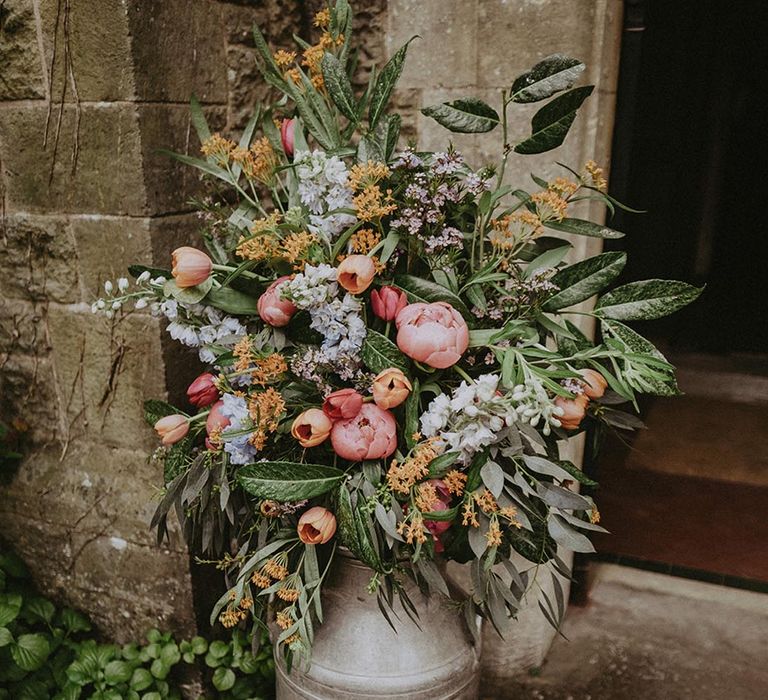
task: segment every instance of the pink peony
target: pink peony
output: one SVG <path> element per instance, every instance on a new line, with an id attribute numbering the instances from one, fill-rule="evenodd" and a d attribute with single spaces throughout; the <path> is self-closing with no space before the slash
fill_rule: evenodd
<path id="1" fill-rule="evenodd" d="M 391 286 L 383 286 L 378 290 L 371 291 L 371 304 L 373 312 L 376 316 L 386 321 L 391 321 L 395 319 L 397 315 L 407 304 L 407 296 L 403 291 Z"/>
<path id="2" fill-rule="evenodd" d="M 328 395 L 323 404 L 322 411 L 332 420 L 348 419 L 355 417 L 359 412 L 363 404 L 363 396 L 353 389 L 349 388 L 345 388 L 334 392 Z"/>
<path id="3" fill-rule="evenodd" d="M 466 323 L 460 314 L 447 302 L 436 302 L 431 304 L 421 303 L 410 304 L 400 311 L 395 319 L 398 330 L 397 341 L 398 346 L 403 353 L 413 359 L 434 368 L 443 369 L 455 364 L 466 350 L 469 342 L 469 332 Z"/>
<path id="4" fill-rule="evenodd" d="M 334 450 L 340 457 L 352 461 L 378 459 L 390 456 L 397 449 L 396 423 L 392 413 L 373 404 L 367 403 L 362 405 L 358 414 L 352 418 L 336 422 L 331 431 L 331 442 Z"/>
<path id="5" fill-rule="evenodd" d="M 279 278 L 272 283 L 261 296 L 258 300 L 257 304 L 259 315 L 264 322 L 273 327 L 282 327 L 287 325 L 298 308 L 291 302 L 281 298 L 279 288 L 285 281 L 291 278 L 287 275 Z"/>

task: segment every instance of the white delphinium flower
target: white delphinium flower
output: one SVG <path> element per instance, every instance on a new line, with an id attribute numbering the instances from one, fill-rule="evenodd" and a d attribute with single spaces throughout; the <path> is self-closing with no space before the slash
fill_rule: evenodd
<path id="1" fill-rule="evenodd" d="M 234 464 L 247 464 L 253 461 L 257 451 L 249 442 L 251 433 L 235 434 L 250 429 L 252 425 L 247 404 L 244 398 L 226 393 L 221 396 L 223 404 L 220 409 L 221 414 L 230 420 L 230 424 L 221 433 L 224 451 L 230 455 L 230 461 Z"/>
<path id="2" fill-rule="evenodd" d="M 296 274 L 293 279 L 285 282 L 281 287 L 282 297 L 291 301 L 300 309 L 309 309 L 326 303 L 337 296 L 339 287 L 336 281 L 336 269 L 324 263 L 317 266 L 305 265 L 303 273 Z"/>
<path id="3" fill-rule="evenodd" d="M 501 442 L 508 437 L 517 416 L 509 397 L 498 393 L 500 376 L 487 373 L 471 383 L 464 381 L 453 392 L 451 396 L 439 395 L 429 404 L 427 411 L 420 417 L 421 432 L 426 437 L 436 437 L 445 444 L 449 450 L 459 452 L 461 463 L 468 465 L 474 455 L 485 447 Z"/>
<path id="4" fill-rule="evenodd" d="M 556 405 L 539 380 L 534 377 L 528 377 L 524 383 L 513 387 L 511 397 L 515 404 L 515 410 L 520 421 L 524 423 L 529 423 L 532 427 L 536 427 L 540 421 L 543 422 L 541 432 L 546 436 L 550 434 L 552 426 L 557 427 L 562 426 L 558 418 L 564 414 L 564 410 Z"/>
<path id="5" fill-rule="evenodd" d="M 348 293 L 341 299 L 337 298 L 325 304 L 310 308 L 311 323 L 310 327 L 322 334 L 324 338 L 321 348 L 328 359 L 332 364 L 340 354 L 355 356 L 362 346 L 366 333 L 365 325 L 359 313 L 362 307 L 361 301 Z"/>
<path id="6" fill-rule="evenodd" d="M 129 286 L 129 282 L 127 278 L 123 277 L 122 277 L 117 280 L 118 291 L 123 292 L 127 290 Z"/>

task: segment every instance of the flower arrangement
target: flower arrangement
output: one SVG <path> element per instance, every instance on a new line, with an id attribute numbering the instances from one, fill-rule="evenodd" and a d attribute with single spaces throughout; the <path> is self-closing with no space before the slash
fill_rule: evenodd
<path id="1" fill-rule="evenodd" d="M 167 332 L 211 367 L 188 386 L 189 411 L 148 400 L 145 413 L 161 438 L 166 488 L 153 522 L 162 540 L 169 511 L 174 506 L 190 546 L 225 570 L 230 587 L 211 616 L 229 628 L 250 617 L 261 625 L 271 612 L 279 628 L 278 645 L 290 656 L 309 652 L 315 623 L 322 619 L 321 588 L 339 544 L 371 568 L 370 590 L 386 616 L 397 593 L 411 610 L 402 582 L 408 576 L 429 593 L 449 595 L 437 558 L 468 564 L 473 588 L 462 603 L 469 621 L 479 612 L 503 632 L 543 566 L 568 577 L 556 546 L 581 552 L 594 551 L 585 533 L 602 529 L 594 500 L 572 487 L 596 485 L 560 453 L 562 442 L 589 426 L 633 429 L 642 424 L 619 405 L 635 407 L 638 393 L 677 394 L 673 368 L 653 345 L 624 323 L 667 315 L 695 299 L 701 290 L 681 282 L 657 280 L 633 282 L 606 291 L 625 267 L 625 253 L 611 252 L 566 262 L 573 246 L 558 233 L 613 239 L 623 235 L 608 227 L 568 215 L 577 202 L 596 199 L 612 211 L 619 203 L 609 196 L 601 169 L 593 162 L 548 181 L 535 176 L 533 193 L 504 184 L 509 156 L 545 152 L 561 144 L 592 86 L 573 87 L 585 67 L 579 60 L 553 54 L 516 79 L 501 96 L 501 112 L 473 97 L 425 108 L 423 112 L 454 133 L 501 131 L 500 162 L 475 169 L 450 145 L 441 153 L 398 148 L 400 117 L 386 111 L 408 50 L 407 43 L 361 88 L 355 88 L 349 3 L 338 0 L 315 17 L 319 42 L 273 52 L 255 29 L 262 76 L 284 97 L 272 105 L 259 107 L 238 142 L 211 133 L 198 102 L 192 101 L 192 119 L 202 142 L 202 157 L 174 156 L 201 171 L 209 195 L 199 202 L 205 250 L 185 246 L 174 251 L 171 271 L 132 265 L 133 284 L 121 278 L 94 305 L 94 312 L 146 307 L 168 320 Z M 550 100 L 533 115 L 531 136 L 514 145 L 508 143 L 509 110 L 517 104 Z M 544 599 L 540 608 L 555 627 L 563 611 L 562 591 L 553 574 L 558 600 Z M 594 342 L 572 321 L 582 316 L 595 320 L 599 331 Z M 598 295 L 594 308 L 581 304 Z"/>

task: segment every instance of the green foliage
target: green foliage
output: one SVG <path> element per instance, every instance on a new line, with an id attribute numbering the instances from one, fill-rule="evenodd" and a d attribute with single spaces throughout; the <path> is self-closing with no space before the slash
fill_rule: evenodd
<path id="1" fill-rule="evenodd" d="M 237 473 L 237 479 L 245 491 L 259 499 L 272 499 L 282 502 L 293 502 L 316 497 L 328 492 L 337 486 L 344 477 L 343 471 L 331 466 L 288 462 L 259 462 L 239 469 Z"/>
<path id="2" fill-rule="evenodd" d="M 242 631 L 236 630 L 230 640 L 213 642 L 210 646 L 218 651 L 214 658 L 210 656 L 208 643 L 202 636 L 178 642 L 170 634 L 154 629 L 147 632 L 147 644 L 100 644 L 88 634 L 93 631 L 87 618 L 71 608 L 58 608 L 48 599 L 36 595 L 23 562 L 10 551 L 0 550 L 0 699 L 32 699 L 76 700 L 80 698 L 147 700 L 182 697 L 182 682 L 191 680 L 190 672 L 201 671 L 212 687 L 208 697 L 257 700 L 274 697 L 274 671 L 271 648 L 266 642 L 254 655 L 250 641 Z"/>
<path id="3" fill-rule="evenodd" d="M 456 133 L 482 133 L 491 131 L 500 123 L 499 113 L 482 100 L 475 98 L 465 98 L 432 106 L 422 109 L 422 113 L 430 117 L 449 130 Z"/>
<path id="4" fill-rule="evenodd" d="M 362 359 L 371 371 L 378 374 L 380 372 L 388 368 L 398 368 L 404 372 L 408 372 L 408 364 L 407 360 L 395 344 L 385 336 L 369 328 L 362 349 Z"/>
<path id="5" fill-rule="evenodd" d="M 511 94 L 511 100 L 515 102 L 524 103 L 536 102 L 550 97 L 557 92 L 568 89 L 572 86 L 585 69 L 585 65 L 580 60 L 560 54 L 554 54 L 545 58 L 530 70 L 517 78 L 512 85 Z"/>

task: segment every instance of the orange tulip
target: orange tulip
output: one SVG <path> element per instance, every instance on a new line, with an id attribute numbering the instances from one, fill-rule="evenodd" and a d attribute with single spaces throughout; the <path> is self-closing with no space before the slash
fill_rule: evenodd
<path id="1" fill-rule="evenodd" d="M 186 436 L 189 430 L 189 423 L 187 417 L 179 414 L 173 414 L 161 418 L 154 424 L 154 428 L 161 440 L 163 445 L 168 446 L 175 444 Z"/>
<path id="2" fill-rule="evenodd" d="M 302 447 L 312 447 L 320 444 L 328 438 L 333 424 L 330 418 L 320 408 L 310 408 L 301 413 L 294 421 L 291 430 L 293 437 L 297 439 Z"/>
<path id="3" fill-rule="evenodd" d="M 376 405 L 383 409 L 389 409 L 397 406 L 401 404 L 405 401 L 412 390 L 412 385 L 402 371 L 396 368 L 388 368 L 379 373 L 374 379 L 372 385 L 373 398 Z"/>
<path id="4" fill-rule="evenodd" d="M 358 294 L 366 290 L 372 282 L 375 275 L 375 266 L 372 260 L 368 256 L 362 255 L 350 255 L 343 260 L 339 265 L 337 269 L 337 281 L 344 289 L 353 294 Z"/>
<path id="5" fill-rule="evenodd" d="M 330 540 L 335 533 L 337 525 L 335 515 L 325 508 L 320 506 L 315 506 L 302 514 L 299 520 L 297 528 L 299 539 L 306 544 L 324 544 Z"/>
<path id="6" fill-rule="evenodd" d="M 555 400 L 555 405 L 563 410 L 563 414 L 558 417 L 562 427 L 567 430 L 574 430 L 578 429 L 581 422 L 585 417 L 589 399 L 585 394 L 576 396 L 573 400 L 558 396 Z"/>
<path id="7" fill-rule="evenodd" d="M 592 369 L 585 369 L 578 372 L 581 375 L 584 386 L 584 394 L 591 399 L 597 399 L 603 396 L 608 385 L 606 379 L 598 372 Z"/>
<path id="8" fill-rule="evenodd" d="M 185 246 L 172 251 L 172 274 L 178 287 L 183 288 L 199 285 L 208 279 L 212 270 L 212 261 L 208 255 L 202 251 L 191 247 Z"/>

